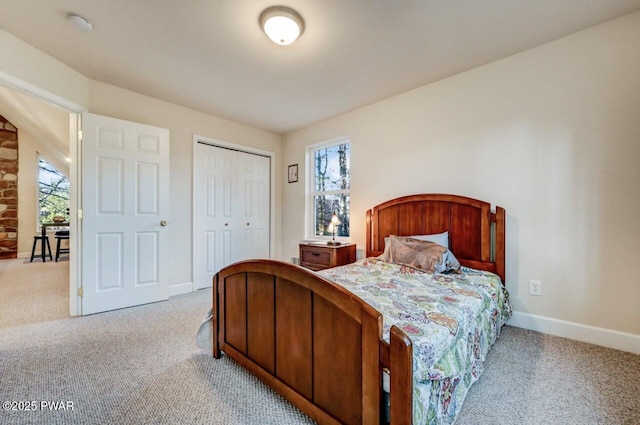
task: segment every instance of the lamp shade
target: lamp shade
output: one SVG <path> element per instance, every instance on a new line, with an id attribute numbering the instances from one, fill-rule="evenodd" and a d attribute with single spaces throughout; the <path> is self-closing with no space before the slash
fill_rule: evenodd
<path id="1" fill-rule="evenodd" d="M 294 42 L 304 31 L 304 22 L 301 16 L 295 10 L 282 6 L 274 6 L 264 10 L 260 17 L 260 25 L 267 36 L 275 43 L 281 45 L 288 45 Z"/>
<path id="2" fill-rule="evenodd" d="M 327 229 L 331 234 L 332 232 L 332 240 L 327 242 L 328 245 L 338 245 L 342 244 L 340 242 L 335 240 L 335 234 L 339 224 L 341 223 L 337 214 L 337 213 L 334 212 L 331 218 L 328 226 Z"/>

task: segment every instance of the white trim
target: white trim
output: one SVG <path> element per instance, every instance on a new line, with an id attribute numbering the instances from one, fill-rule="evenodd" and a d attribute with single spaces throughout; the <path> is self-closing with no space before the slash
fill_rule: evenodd
<path id="1" fill-rule="evenodd" d="M 185 283 L 171 284 L 169 286 L 169 296 L 170 298 L 175 296 L 184 294 L 194 292 L 194 286 L 192 282 L 183 282 Z"/>
<path id="2" fill-rule="evenodd" d="M 81 220 L 78 216 L 78 212 L 82 205 L 82 143 L 79 137 L 79 132 L 82 128 L 82 113 L 70 113 L 69 122 L 70 155 L 71 161 L 69 168 L 70 192 L 70 215 L 69 219 L 70 227 L 69 251 L 70 274 L 70 294 L 69 298 L 70 312 L 71 316 L 82 316 L 82 299 L 78 294 L 78 288 L 82 287 L 81 275 L 82 269 L 82 245 L 81 241 L 82 231 L 82 225 Z"/>
<path id="3" fill-rule="evenodd" d="M 320 142 L 314 143 L 316 144 L 307 145 L 307 149 L 315 149 L 320 148 L 326 146 L 332 146 L 337 145 L 342 143 L 339 142 L 349 141 L 350 143 L 350 136 L 346 135 L 342 136 L 340 136 L 332 139 Z"/>
<path id="4" fill-rule="evenodd" d="M 634 353 L 640 355 L 640 335 L 587 325 L 531 314 L 514 311 L 512 316 L 507 322 L 508 325 L 575 340 Z"/>
<path id="5" fill-rule="evenodd" d="M 228 148 L 241 151 L 248 153 L 262 155 L 270 158 L 270 229 L 269 258 L 274 258 L 275 254 L 275 229 L 276 211 L 275 207 L 276 161 L 276 153 L 222 140 L 194 134 L 192 148 L 192 278 L 196 281 L 197 233 L 196 198 L 196 147 L 199 141 L 215 146 Z M 192 291 L 197 291 L 196 284 L 192 284 Z"/>
<path id="6" fill-rule="evenodd" d="M 86 112 L 88 109 L 74 102 L 68 100 L 50 92 L 25 81 L 17 78 L 3 71 L 0 71 L 0 84 L 8 87 L 12 89 L 40 100 L 68 112 L 73 112 L 77 113 Z"/>
<path id="7" fill-rule="evenodd" d="M 200 141 L 214 146 L 223 147 L 248 153 L 261 155 L 271 157 L 275 155 L 273 152 L 260 149 L 236 143 L 230 142 L 225 141 L 204 136 L 194 135 L 193 139 L 194 141 L 194 146 Z"/>

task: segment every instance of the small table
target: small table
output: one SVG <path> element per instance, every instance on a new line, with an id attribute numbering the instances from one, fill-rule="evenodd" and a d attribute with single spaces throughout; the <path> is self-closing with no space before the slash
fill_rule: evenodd
<path id="1" fill-rule="evenodd" d="M 45 236 L 47 236 L 47 230 L 46 232 L 47 227 L 69 227 L 69 222 L 52 222 L 48 223 L 43 223 L 41 226 L 41 230 L 43 238 L 41 249 L 41 257 L 43 262 L 47 261 L 46 260 L 45 241 Z"/>

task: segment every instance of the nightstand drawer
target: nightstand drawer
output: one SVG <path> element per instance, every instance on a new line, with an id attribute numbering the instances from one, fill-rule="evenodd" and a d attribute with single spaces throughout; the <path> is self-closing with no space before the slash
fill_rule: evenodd
<path id="1" fill-rule="evenodd" d="M 331 252 L 326 250 L 316 250 L 312 248 L 305 248 L 301 250 L 301 263 L 311 264 L 326 267 L 331 267 Z"/>

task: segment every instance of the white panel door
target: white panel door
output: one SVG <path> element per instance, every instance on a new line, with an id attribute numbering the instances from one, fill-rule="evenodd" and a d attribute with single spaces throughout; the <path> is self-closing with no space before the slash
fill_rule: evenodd
<path id="1" fill-rule="evenodd" d="M 83 129 L 82 152 L 82 253 L 81 257 L 82 315 L 90 314 L 164 300 L 168 299 L 168 231 L 166 227 L 169 214 L 169 130 L 86 113 L 82 117 Z"/>
<path id="2" fill-rule="evenodd" d="M 270 158 L 238 151 L 238 186 L 239 190 L 238 197 L 239 225 L 241 231 L 239 255 L 238 260 L 258 258 L 269 258 L 270 198 Z"/>
<path id="3" fill-rule="evenodd" d="M 196 143 L 194 149 L 194 157 L 195 169 L 194 173 L 195 219 L 195 278 L 196 288 L 204 288 L 212 286 L 213 276 L 222 268 L 234 262 L 250 258 L 270 258 L 270 157 L 241 152 L 231 149 Z"/>
<path id="4" fill-rule="evenodd" d="M 237 204 L 234 199 L 237 191 L 237 151 L 196 143 L 195 161 L 196 225 L 196 288 L 202 288 L 211 287 L 213 276 L 222 268 L 237 260 L 238 252 L 237 223 Z"/>

